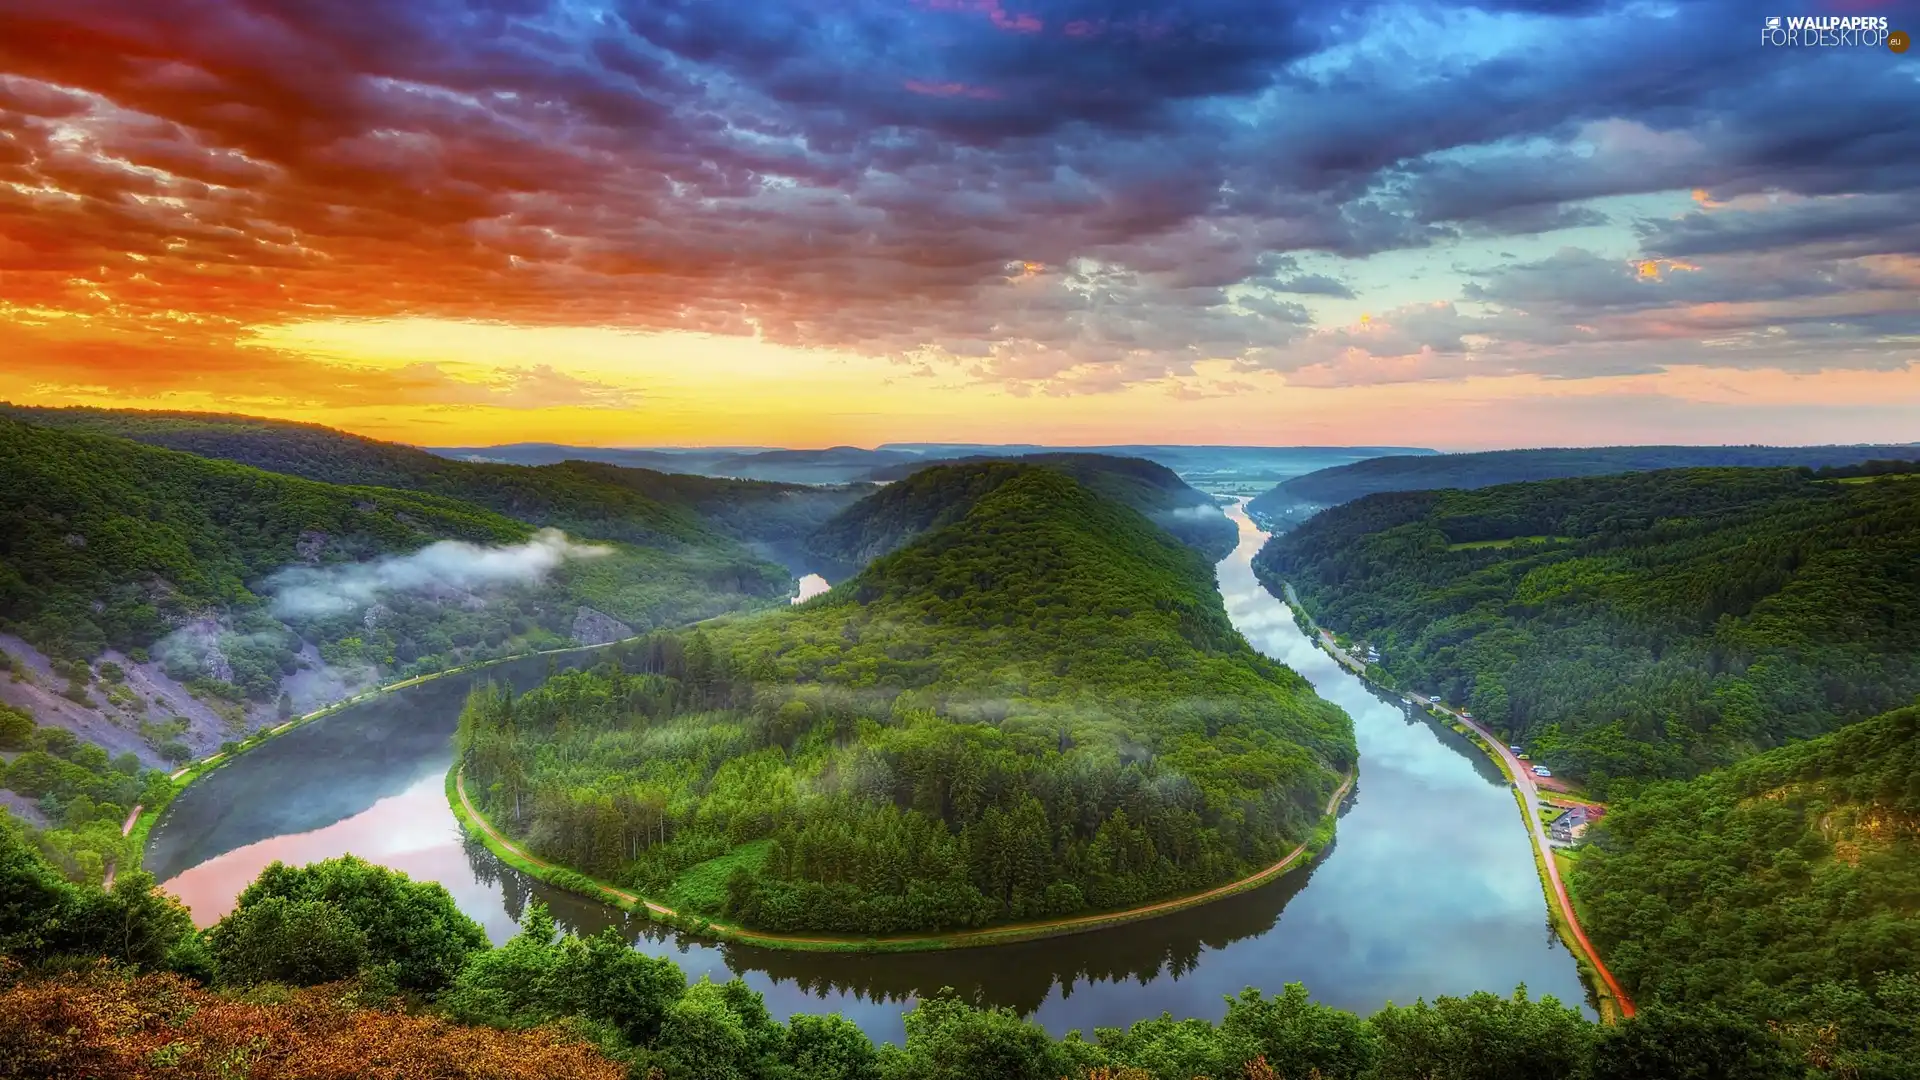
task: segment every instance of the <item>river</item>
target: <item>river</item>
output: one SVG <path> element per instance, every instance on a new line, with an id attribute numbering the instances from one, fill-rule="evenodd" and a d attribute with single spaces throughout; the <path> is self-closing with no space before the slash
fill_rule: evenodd
<path id="1" fill-rule="evenodd" d="M 444 885 L 496 943 L 510 937 L 530 897 L 549 904 L 562 926 L 584 933 L 618 924 L 645 952 L 673 957 L 690 978 L 740 976 L 765 996 L 773 1015 L 839 1010 L 876 1038 L 897 1041 L 913 996 L 951 985 L 978 1002 L 1013 1006 L 1056 1033 L 1126 1024 L 1162 1013 L 1218 1019 L 1226 997 L 1249 985 L 1272 991 L 1299 980 L 1321 1001 L 1367 1015 L 1384 1004 L 1483 989 L 1506 995 L 1519 983 L 1592 1013 L 1571 956 L 1552 934 L 1528 839 L 1512 797 L 1496 768 L 1460 737 L 1377 695 L 1309 642 L 1286 609 L 1256 582 L 1249 564 L 1266 536 L 1234 507 L 1241 543 L 1216 569 L 1231 618 L 1257 649 L 1295 669 L 1354 718 L 1362 768 L 1333 844 L 1318 862 L 1269 886 L 1179 914 L 1093 933 L 992 948 L 875 956 L 774 951 L 670 935 L 623 913 L 529 880 L 462 836 L 443 795 L 455 718 L 471 679 L 451 678 L 410 688 L 295 730 L 199 781 L 178 798 L 153 833 L 145 863 L 205 926 L 229 911 L 239 891 L 274 859 L 299 864 L 349 852 Z M 526 688 L 553 665 L 536 657 L 497 666 L 485 676 Z M 564 667 L 592 662 L 585 652 L 552 662 Z"/>

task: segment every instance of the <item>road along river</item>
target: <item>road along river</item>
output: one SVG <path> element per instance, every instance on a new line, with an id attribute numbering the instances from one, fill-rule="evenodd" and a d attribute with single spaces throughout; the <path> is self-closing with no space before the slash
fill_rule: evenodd
<path id="1" fill-rule="evenodd" d="M 449 678 L 399 691 L 273 739 L 183 791 L 151 834 L 145 865 L 207 925 L 230 909 L 238 893 L 270 861 L 304 863 L 349 852 L 444 885 L 497 943 L 509 937 L 530 898 L 547 902 L 562 925 L 584 933 L 618 925 L 644 951 L 673 957 L 691 978 L 739 975 L 764 994 L 773 1013 L 841 1011 L 876 1038 L 899 1040 L 902 1013 L 917 995 L 951 985 L 981 1003 L 1013 1005 L 1055 1032 L 1119 1025 L 1162 1013 L 1218 1019 L 1225 997 L 1250 984 L 1270 991 L 1299 980 L 1321 1001 L 1366 1014 L 1386 1003 L 1484 989 L 1505 995 L 1519 983 L 1570 1004 L 1586 1002 L 1574 962 L 1551 931 L 1530 848 L 1503 776 L 1463 738 L 1377 695 L 1307 640 L 1285 607 L 1256 583 L 1249 564 L 1265 536 L 1235 507 L 1241 543 L 1216 569 L 1231 618 L 1256 648 L 1294 668 L 1355 718 L 1361 773 L 1341 818 L 1336 841 L 1317 862 L 1270 885 L 1188 911 L 1101 931 L 989 948 L 879 955 L 779 951 L 704 942 L 530 880 L 462 836 L 444 796 L 454 723 L 472 678 Z M 526 688 L 550 668 L 593 663 L 592 652 L 508 662 L 475 676 Z"/>

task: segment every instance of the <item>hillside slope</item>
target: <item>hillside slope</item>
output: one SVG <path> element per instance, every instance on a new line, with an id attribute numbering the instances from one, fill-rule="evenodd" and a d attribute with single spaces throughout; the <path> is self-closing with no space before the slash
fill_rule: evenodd
<path id="1" fill-rule="evenodd" d="M 455 460 L 414 447 L 362 437 L 318 425 L 223 414 L 0 406 L 0 413 L 31 424 L 104 434 L 327 483 L 370 485 L 442 495 L 478 505 L 516 519 L 598 537 L 654 546 L 713 547 L 723 536 L 752 541 L 793 542 L 866 493 L 865 487 L 829 489 L 668 473 L 596 461 L 569 460 L 536 466 Z"/>
<path id="2" fill-rule="evenodd" d="M 1375 495 L 1331 509 L 1268 544 L 1254 566 L 1271 589 L 1291 582 L 1317 620 L 1382 648 L 1386 668 L 1401 685 L 1442 693 L 1551 764 L 1605 789 L 1616 778 L 1686 777 L 1793 738 L 1810 737 L 1912 701 L 1920 680 L 1920 478 L 1823 478 L 1799 469 L 1701 469 L 1544 481 L 1479 489 Z"/>
<path id="3" fill-rule="evenodd" d="M 899 547 L 917 534 L 952 521 L 988 490 L 1025 467 L 1040 466 L 1068 476 L 1095 493 L 1133 508 L 1214 561 L 1231 551 L 1238 533 L 1212 498 L 1188 486 L 1169 468 L 1143 459 L 1084 453 L 1041 453 L 1007 458 L 982 454 L 950 462 L 901 464 L 874 472 L 875 481 L 892 481 L 879 493 L 847 509 L 823 525 L 808 539 L 808 548 L 822 556 L 861 564 Z"/>
<path id="4" fill-rule="evenodd" d="M 1116 906 L 1216 884 L 1273 861 L 1307 836 L 1355 754 L 1349 721 L 1298 676 L 1252 651 L 1227 621 L 1208 563 L 1133 511 L 1043 467 L 993 463 L 955 467 L 943 483 L 963 508 L 826 595 L 790 611 L 724 621 L 690 634 L 660 635 L 625 652 L 624 669 L 564 675 L 517 699 L 481 694 L 462 717 L 460 752 L 489 815 L 544 856 L 759 928 L 864 934 L 964 926 Z"/>
<path id="5" fill-rule="evenodd" d="M 1920 1060 L 1920 708 L 1910 707 L 1867 720 L 1822 738 L 1774 750 L 1688 783 L 1659 785 L 1613 808 L 1601 823 L 1573 878 L 1588 929 L 1639 1005 L 1734 1008 L 1775 1024 L 1835 1060 L 1837 1075 L 1894 1076 Z"/>
<path id="6" fill-rule="evenodd" d="M 1509 450 L 1427 456 L 1395 456 L 1374 458 L 1321 470 L 1290 479 L 1248 503 L 1249 514 L 1273 524 L 1289 525 L 1321 509 L 1380 492 L 1471 489 L 1515 482 L 1677 468 L 1729 466 L 1750 467 L 1823 467 L 1846 466 L 1879 459 L 1916 457 L 1916 446 L 1843 445 L 1798 447 L 1736 446 L 1646 446 Z"/>
<path id="7" fill-rule="evenodd" d="M 0 419 L 0 569 L 0 625 L 55 655 L 83 661 L 107 647 L 142 651 L 190 622 L 263 617 L 262 580 L 290 566 L 319 570 L 454 539 L 487 546 L 536 543 L 534 526 L 468 503 L 432 494 L 321 483 L 103 436 L 51 429 Z M 777 598 L 786 589 L 784 573 L 710 533 L 707 545 L 676 541 L 669 550 L 617 544 L 608 556 L 557 567 L 551 581 L 557 592 L 527 594 L 503 609 L 407 598 L 408 589 L 383 591 L 382 612 L 369 614 L 371 600 L 302 624 L 322 644 L 355 641 L 356 659 L 398 668 L 465 655 L 483 643 L 498 645 L 542 626 L 563 638 L 577 612 L 561 601 L 586 603 L 643 630 Z M 265 650 L 283 664 L 289 641 Z M 223 679 L 249 687 L 249 678 Z"/>

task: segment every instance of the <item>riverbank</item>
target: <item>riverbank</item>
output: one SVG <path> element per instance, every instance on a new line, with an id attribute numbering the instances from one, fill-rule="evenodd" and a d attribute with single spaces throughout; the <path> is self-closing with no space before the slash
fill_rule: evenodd
<path id="1" fill-rule="evenodd" d="M 1547 906 L 1550 926 L 1575 959 L 1579 972 L 1604 1021 L 1611 1024 L 1635 1014 L 1635 1006 L 1600 957 L 1580 924 L 1573 899 L 1565 886 L 1540 817 L 1537 784 L 1515 756 L 1496 737 L 1471 718 L 1436 701 L 1384 685 L 1367 677 L 1368 666 L 1341 650 L 1331 633 L 1315 623 L 1291 586 L 1283 583 L 1283 599 L 1305 630 L 1309 639 L 1371 687 L 1441 715 L 1485 754 L 1505 776 L 1529 834 L 1537 876 Z"/>
<path id="2" fill-rule="evenodd" d="M 473 673 L 514 661 L 543 656 L 558 656 L 606 648 L 614 642 L 535 651 L 500 657 L 416 676 L 371 688 L 275 726 L 257 731 L 238 743 L 235 748 L 186 765 L 169 774 L 170 787 L 163 797 L 151 804 L 136 805 L 123 825 L 123 835 L 129 842 L 128 853 L 135 867 L 142 864 L 148 838 L 153 828 L 175 799 L 195 782 L 265 743 L 306 725 L 388 694 L 444 678 Z M 110 864 L 104 877 L 109 888 L 115 875 L 115 867 Z"/>
<path id="3" fill-rule="evenodd" d="M 1118 911 L 971 930 L 882 937 L 801 936 L 756 931 L 680 912 L 616 886 L 532 856 L 491 825 L 468 798 L 458 761 L 447 773 L 446 788 L 449 804 L 464 829 L 476 836 L 503 862 L 552 886 L 593 899 L 692 934 L 773 949 L 863 953 L 931 951 L 1010 944 L 1100 930 L 1180 912 L 1270 884 L 1290 870 L 1311 863 L 1333 840 L 1340 808 L 1357 778 L 1358 765 L 1351 769 L 1329 800 L 1314 833 L 1278 862 L 1244 878 L 1209 890 Z"/>

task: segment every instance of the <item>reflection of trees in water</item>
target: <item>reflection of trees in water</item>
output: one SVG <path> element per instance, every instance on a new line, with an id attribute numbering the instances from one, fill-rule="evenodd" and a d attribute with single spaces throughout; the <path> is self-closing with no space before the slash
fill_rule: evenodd
<path id="1" fill-rule="evenodd" d="M 736 971 L 758 970 L 781 982 L 791 982 L 819 997 L 841 992 L 876 1003 L 903 1002 L 950 986 L 975 1003 L 1008 1006 L 1024 1014 L 1036 1011 L 1058 984 L 1064 997 L 1092 985 L 1133 980 L 1145 986 L 1159 979 L 1181 980 L 1195 970 L 1203 954 L 1271 931 L 1287 902 L 1304 888 L 1314 869 L 1310 867 L 1272 885 L 1187 911 L 1106 930 L 993 947 L 890 954 L 814 953 L 762 949 L 730 944 L 721 945 L 728 967 Z"/>
<path id="2" fill-rule="evenodd" d="M 265 742 L 228 765 L 197 780 L 175 798 L 154 829 L 142 864 L 163 881 L 230 851 L 280 836 L 316 832 L 363 813 L 382 799 L 401 794 L 435 769 L 444 769 L 459 713 L 472 686 L 489 681 L 510 685 L 519 694 L 554 672 L 592 664 L 604 649 L 554 656 L 531 656 L 497 664 L 473 673 L 448 676 L 387 693 Z"/>
<path id="3" fill-rule="evenodd" d="M 1008 1006 L 1024 1014 L 1036 1011 L 1058 984 L 1063 998 L 1098 984 L 1133 980 L 1145 986 L 1159 979 L 1179 980 L 1194 972 L 1204 954 L 1272 931 L 1287 903 L 1306 886 L 1335 845 L 1302 871 L 1293 871 L 1274 884 L 1187 911 L 1106 930 L 987 948 L 872 954 L 776 950 L 713 941 L 660 926 L 651 920 L 549 886 L 502 862 L 478 839 L 468 834 L 462 844 L 476 882 L 500 886 L 505 912 L 518 923 L 529 901 L 537 899 L 549 907 L 561 931 L 586 936 L 613 925 L 628 941 L 716 946 L 728 970 L 739 974 L 758 971 L 822 999 L 842 993 L 862 1002 L 903 1004 L 948 986 L 976 1004 Z M 1343 814 L 1353 803 L 1352 793 L 1340 809 Z"/>

